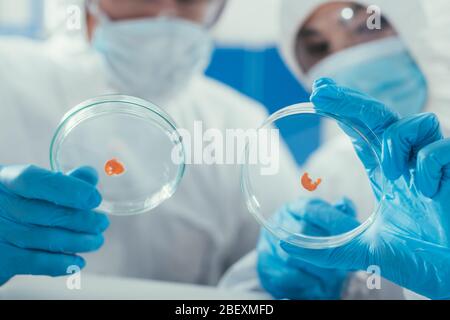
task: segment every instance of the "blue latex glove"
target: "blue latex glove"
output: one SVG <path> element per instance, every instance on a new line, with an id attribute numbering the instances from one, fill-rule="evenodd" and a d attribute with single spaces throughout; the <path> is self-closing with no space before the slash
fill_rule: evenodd
<path id="1" fill-rule="evenodd" d="M 316 300 L 340 299 L 348 272 L 344 270 L 334 269 L 324 269 L 287 254 L 280 248 L 278 240 L 267 231 L 263 229 L 257 248 L 258 255 L 257 270 L 261 284 L 265 290 L 277 299 Z M 334 220 L 326 221 L 321 221 L 312 217 L 324 211 L 324 214 L 346 215 L 354 219 L 356 215 L 354 206 L 349 200 L 345 199 L 340 203 L 332 206 L 318 199 L 305 203 L 301 201 L 284 206 L 275 216 L 277 225 L 294 225 L 300 233 L 312 236 L 330 236 L 347 232 L 358 225 L 334 224 Z"/>
<path id="2" fill-rule="evenodd" d="M 0 286 L 6 282 L 15 275 L 24 274 L 58 276 L 67 274 L 67 268 L 74 265 L 83 268 L 86 262 L 77 253 L 89 252 L 98 249 L 103 243 L 102 233 L 109 226 L 107 216 L 91 211 L 101 203 L 101 197 L 95 186 L 98 180 L 96 172 L 92 169 L 85 167 L 76 170 L 68 176 L 59 173 L 55 173 L 33 166 L 2 166 L 0 170 Z"/>
<path id="3" fill-rule="evenodd" d="M 391 181 L 394 197 L 387 200 L 382 212 L 366 232 L 342 247 L 323 250 L 312 250 L 299 248 L 284 242 L 280 243 L 283 250 L 297 259 L 326 268 L 334 268 L 346 270 L 365 270 L 372 265 L 380 266 L 383 277 L 424 296 L 436 299 L 450 299 L 450 251 L 449 247 L 450 173 L 450 141 L 442 138 L 438 121 L 433 114 L 423 114 L 406 118 L 401 120 L 380 103 L 358 92 L 337 86 L 334 82 L 328 79 L 320 79 L 315 85 L 312 101 L 317 107 L 363 121 L 383 140 L 382 165 L 386 176 Z M 356 223 L 355 219 L 343 214 L 338 218 L 332 210 L 320 210 L 321 215 L 312 215 L 312 220 L 327 221 L 333 218 L 336 224 L 349 225 Z M 360 158 L 370 173 L 371 165 L 364 156 L 368 151 L 355 139 L 354 144 Z M 401 180 L 406 181 L 409 188 L 397 183 Z"/>

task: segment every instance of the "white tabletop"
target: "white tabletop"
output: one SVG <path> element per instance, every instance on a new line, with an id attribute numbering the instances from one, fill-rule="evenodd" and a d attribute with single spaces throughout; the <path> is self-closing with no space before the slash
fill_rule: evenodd
<path id="1" fill-rule="evenodd" d="M 145 280 L 108 277 L 93 275 L 82 274 L 80 280 L 80 289 L 69 289 L 67 283 L 75 283 L 68 277 L 53 278 L 45 277 L 24 276 L 16 277 L 0 288 L 0 299 L 41 299 L 45 300 L 52 299 L 67 299 L 71 300 L 84 299 L 126 299 L 173 300 L 251 300 L 266 299 L 266 296 L 246 292 L 223 290 L 212 287 L 207 287 Z"/>

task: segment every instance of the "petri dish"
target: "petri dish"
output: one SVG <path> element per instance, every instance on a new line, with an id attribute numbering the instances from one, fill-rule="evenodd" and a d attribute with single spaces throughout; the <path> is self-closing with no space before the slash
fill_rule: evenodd
<path id="1" fill-rule="evenodd" d="M 185 155 L 181 137 L 174 122 L 169 115 L 152 103 L 135 97 L 120 95 L 110 95 L 99 97 L 83 102 L 72 109 L 64 116 L 56 130 L 50 146 L 50 164 L 53 171 L 68 173 L 81 166 L 89 166 L 95 168 L 99 174 L 98 188 L 104 198 L 98 210 L 114 215 L 132 215 L 144 213 L 156 207 L 173 195 L 183 176 L 185 168 Z"/>
<path id="2" fill-rule="evenodd" d="M 380 212 L 386 196 L 385 186 L 387 182 L 381 168 L 381 143 L 374 133 L 363 123 L 356 119 L 350 119 L 317 109 L 310 102 L 291 106 L 278 111 L 267 119 L 258 130 L 258 134 L 247 140 L 241 173 L 241 186 L 248 209 L 261 225 L 279 239 L 301 248 L 320 249 L 336 247 L 344 245 L 368 229 Z M 348 225 L 337 220 L 342 218 L 342 214 L 354 214 L 359 223 Z M 328 215 L 326 222 L 320 212 L 324 206 L 332 211 L 339 210 L 337 215 Z M 361 150 L 364 150 L 364 163 L 360 160 Z"/>

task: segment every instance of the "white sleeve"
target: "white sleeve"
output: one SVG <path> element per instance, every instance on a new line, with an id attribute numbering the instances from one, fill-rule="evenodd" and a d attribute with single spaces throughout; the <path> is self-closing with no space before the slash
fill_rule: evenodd
<path id="1" fill-rule="evenodd" d="M 257 258 L 257 251 L 252 251 L 231 267 L 224 275 L 220 281 L 218 285 L 219 288 L 230 290 L 235 290 L 249 292 L 254 292 L 266 294 L 268 299 L 272 298 L 262 287 L 260 283 L 256 268 Z"/>

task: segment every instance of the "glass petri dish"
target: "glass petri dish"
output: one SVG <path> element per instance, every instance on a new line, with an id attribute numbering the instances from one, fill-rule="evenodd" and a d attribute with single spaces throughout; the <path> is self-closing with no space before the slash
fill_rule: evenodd
<path id="1" fill-rule="evenodd" d="M 98 210 L 114 215 L 131 215 L 144 213 L 154 208 L 172 196 L 181 180 L 185 169 L 185 156 L 182 141 L 175 124 L 169 115 L 150 102 L 135 97 L 120 95 L 108 95 L 99 97 L 83 102 L 69 111 L 62 119 L 54 135 L 50 149 L 50 164 L 53 171 L 67 173 L 81 166 L 89 166 L 95 168 L 99 174 L 98 188 L 104 198 Z"/>
<path id="2" fill-rule="evenodd" d="M 385 188 L 386 181 L 381 168 L 381 143 L 374 133 L 363 123 L 355 119 L 349 119 L 317 109 L 309 102 L 284 108 L 267 119 L 258 130 L 257 138 L 247 139 L 241 174 L 241 185 L 248 209 L 262 226 L 278 238 L 295 246 L 312 249 L 322 249 L 342 246 L 361 234 L 374 222 L 380 211 L 386 196 Z M 360 224 L 345 225 L 335 220 L 343 218 L 340 214 L 355 214 Z M 324 204 L 332 210 L 339 210 L 338 215 L 329 215 L 325 223 L 320 211 Z M 364 148 L 364 165 L 357 154 Z M 356 148 L 352 142 L 358 141 Z M 304 217 L 311 217 L 307 222 Z M 320 147 L 312 152 L 316 146 Z"/>

